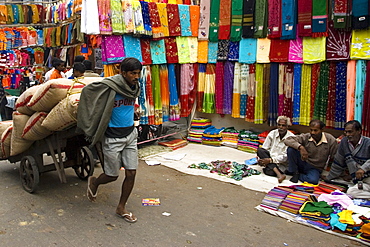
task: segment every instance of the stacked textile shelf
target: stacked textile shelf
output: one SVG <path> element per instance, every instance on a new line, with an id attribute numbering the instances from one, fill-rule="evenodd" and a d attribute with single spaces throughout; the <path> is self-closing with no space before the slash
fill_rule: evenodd
<path id="1" fill-rule="evenodd" d="M 202 144 L 206 145 L 217 146 L 221 146 L 222 139 L 222 135 L 221 134 L 224 129 L 224 127 L 218 129 L 213 126 L 211 126 L 204 130 L 202 137 Z"/>
<path id="2" fill-rule="evenodd" d="M 259 141 L 258 134 L 249 130 L 242 130 L 244 131 L 240 131 L 239 138 L 237 145 L 237 149 L 243 151 L 252 153 L 256 153 L 257 149 L 258 148 L 260 144 Z"/>
<path id="3" fill-rule="evenodd" d="M 202 136 L 205 129 L 211 126 L 211 124 L 212 124 L 210 119 L 202 118 L 194 118 L 191 122 L 191 127 L 188 133 L 188 135 L 187 140 L 191 142 L 198 143 L 202 143 Z"/>
<path id="4" fill-rule="evenodd" d="M 239 131 L 237 130 L 233 127 L 229 127 L 225 129 L 224 130 L 221 134 L 222 138 L 222 145 L 227 146 L 233 148 L 237 148 L 238 139 Z"/>

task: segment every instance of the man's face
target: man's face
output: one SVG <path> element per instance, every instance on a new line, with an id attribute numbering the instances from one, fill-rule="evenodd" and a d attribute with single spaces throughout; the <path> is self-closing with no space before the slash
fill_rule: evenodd
<path id="1" fill-rule="evenodd" d="M 73 76 L 76 78 L 81 77 L 85 74 L 79 71 L 75 71 L 74 69 L 73 74 Z"/>
<path id="2" fill-rule="evenodd" d="M 283 135 L 287 133 L 288 125 L 287 126 L 287 121 L 285 120 L 279 120 L 277 124 L 279 134 L 282 134 Z"/>
<path id="3" fill-rule="evenodd" d="M 313 124 L 309 126 L 310 130 L 311 137 L 316 141 L 319 141 L 321 139 L 322 133 L 322 129 L 320 128 L 320 124 L 316 123 L 313 123 Z"/>
<path id="4" fill-rule="evenodd" d="M 60 71 L 64 71 L 66 68 L 64 63 L 61 64 L 56 67 L 56 69 Z"/>
<path id="5" fill-rule="evenodd" d="M 136 85 L 138 82 L 141 74 L 141 70 L 135 70 L 131 71 L 122 71 L 121 74 L 130 85 Z"/>
<path id="6" fill-rule="evenodd" d="M 354 124 L 348 124 L 345 128 L 344 133 L 347 137 L 350 142 L 358 142 L 361 137 L 361 130 L 355 130 L 354 126 L 352 125 Z"/>

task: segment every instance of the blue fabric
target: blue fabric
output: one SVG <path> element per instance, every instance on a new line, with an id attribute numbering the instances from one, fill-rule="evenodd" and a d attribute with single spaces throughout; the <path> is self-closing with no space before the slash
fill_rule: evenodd
<path id="1" fill-rule="evenodd" d="M 148 2 L 142 1 L 140 1 L 142 12 L 143 22 L 144 28 L 146 32 L 152 32 L 151 21 L 150 23 L 149 9 Z"/>
<path id="2" fill-rule="evenodd" d="M 152 64 L 163 64 L 167 63 L 166 58 L 165 47 L 165 43 L 164 39 L 159 39 L 161 40 L 151 40 L 150 43 L 150 48 L 152 60 Z"/>
<path id="3" fill-rule="evenodd" d="M 141 50 L 140 40 L 138 37 L 134 37 L 131 35 L 123 35 L 124 45 L 125 43 L 124 48 L 126 57 L 133 57 L 137 59 L 141 62 L 143 62 Z"/>
<path id="4" fill-rule="evenodd" d="M 302 65 L 300 64 L 294 64 L 294 68 L 293 95 L 293 116 L 292 123 L 295 124 L 299 124 L 300 116 L 300 95 L 301 83 Z"/>
<path id="5" fill-rule="evenodd" d="M 239 46 L 239 62 L 241 63 L 245 63 L 252 64 L 256 62 L 257 41 L 257 39 L 252 38 L 248 38 L 244 39 L 244 38 L 240 41 Z"/>
<path id="6" fill-rule="evenodd" d="M 181 29 L 181 36 L 192 36 L 192 33 L 190 23 L 190 16 L 189 5 L 179 4 L 178 3 L 178 8 L 179 12 Z"/>
<path id="7" fill-rule="evenodd" d="M 321 171 L 314 167 L 310 164 L 305 161 L 302 161 L 300 152 L 296 149 L 290 147 L 289 146 L 287 150 L 288 164 L 288 171 L 292 173 L 300 172 L 299 179 L 300 181 L 314 184 L 318 184 L 320 177 Z"/>
<path id="8" fill-rule="evenodd" d="M 279 69 L 279 64 L 277 63 L 271 63 L 270 66 L 270 91 L 269 98 L 270 96 L 269 102 L 268 119 L 268 123 L 271 127 L 276 125 L 276 120 L 278 116 L 278 89 Z"/>
<path id="9" fill-rule="evenodd" d="M 345 231 L 347 227 L 347 224 L 343 223 L 342 224 L 339 220 L 339 216 L 335 213 L 331 213 L 330 216 L 330 224 L 334 230 L 335 227 L 341 230 L 341 231 Z"/>
<path id="10" fill-rule="evenodd" d="M 229 46 L 228 58 L 226 58 L 230 61 L 238 61 L 239 59 L 239 42 L 234 42 L 230 41 Z"/>
<path id="11" fill-rule="evenodd" d="M 140 94 L 138 98 L 139 106 L 140 104 L 140 109 L 142 113 L 140 117 L 140 124 L 147 124 L 149 123 L 148 118 L 148 111 L 146 103 L 146 90 L 147 76 L 146 78 L 148 68 L 150 66 L 143 66 L 142 72 L 142 76 L 139 79 L 140 90 Z"/>
<path id="12" fill-rule="evenodd" d="M 343 61 L 342 62 L 338 62 L 336 66 L 336 97 L 335 118 L 335 128 L 338 129 L 344 129 L 344 125 L 346 121 L 346 86 L 347 62 Z"/>
<path id="13" fill-rule="evenodd" d="M 208 42 L 208 63 L 216 63 L 217 61 L 218 42 Z"/>
<path id="14" fill-rule="evenodd" d="M 110 127 L 115 127 L 119 128 L 124 127 L 129 127 L 134 125 L 134 111 L 135 99 L 132 99 L 126 98 L 119 94 L 116 94 L 114 101 L 114 105 L 110 121 L 108 125 Z"/>
<path id="15" fill-rule="evenodd" d="M 366 61 L 364 60 L 360 60 L 356 61 L 356 77 L 355 98 L 355 103 L 354 116 L 354 120 L 358 120 L 360 123 L 362 120 L 363 98 L 366 79 Z"/>
<path id="16" fill-rule="evenodd" d="M 297 12 L 296 14 L 297 6 L 297 0 L 283 0 L 281 5 L 282 9 L 282 34 L 281 39 L 295 39 L 296 37 L 296 32 Z"/>

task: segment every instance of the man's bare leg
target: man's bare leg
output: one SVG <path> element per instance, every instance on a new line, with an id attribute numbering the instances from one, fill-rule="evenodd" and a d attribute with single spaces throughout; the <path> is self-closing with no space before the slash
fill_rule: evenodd
<path id="1" fill-rule="evenodd" d="M 279 169 L 276 167 L 274 167 L 273 170 L 276 174 L 278 179 L 278 182 L 281 183 L 286 177 L 284 174 L 280 173 Z"/>
<path id="2" fill-rule="evenodd" d="M 126 203 L 132 191 L 134 185 L 136 173 L 136 170 L 127 170 L 126 168 L 125 173 L 125 178 L 122 184 L 121 194 L 119 203 L 117 207 L 116 212 L 118 215 L 129 214 L 129 213 L 126 209 Z"/>

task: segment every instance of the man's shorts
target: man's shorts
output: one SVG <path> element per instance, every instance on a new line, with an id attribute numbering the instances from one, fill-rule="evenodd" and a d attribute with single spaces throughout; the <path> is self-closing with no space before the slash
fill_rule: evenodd
<path id="1" fill-rule="evenodd" d="M 128 170 L 136 170 L 138 167 L 138 160 L 137 137 L 138 135 L 136 127 L 128 136 L 121 138 L 111 138 L 105 137 L 103 143 L 104 165 L 104 171 L 106 175 L 115 177 L 119 175 L 120 168 L 123 167 Z"/>

